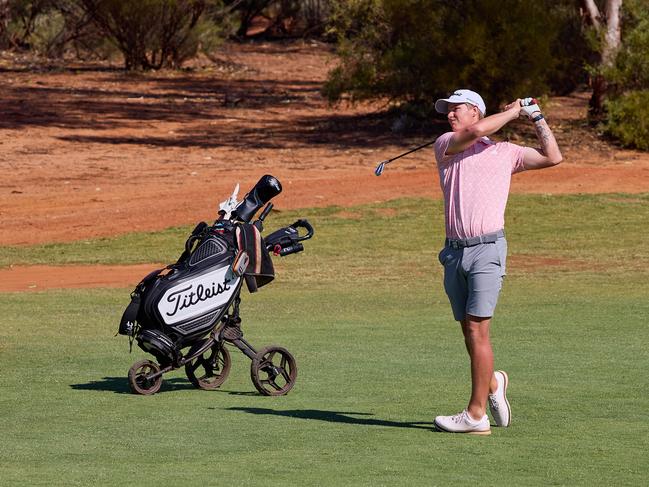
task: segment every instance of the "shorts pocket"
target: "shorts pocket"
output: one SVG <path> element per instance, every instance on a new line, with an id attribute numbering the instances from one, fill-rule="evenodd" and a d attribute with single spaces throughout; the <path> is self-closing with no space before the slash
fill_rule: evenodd
<path id="1" fill-rule="evenodd" d="M 445 247 L 439 252 L 438 256 L 438 260 L 440 263 L 440 264 L 444 265 L 446 256 L 446 252 L 448 249 L 449 248 Z"/>
<path id="2" fill-rule="evenodd" d="M 496 242 L 496 246 L 498 255 L 498 259 L 501 269 L 501 276 L 506 276 L 506 270 L 507 248 L 507 241 L 503 239 Z"/>

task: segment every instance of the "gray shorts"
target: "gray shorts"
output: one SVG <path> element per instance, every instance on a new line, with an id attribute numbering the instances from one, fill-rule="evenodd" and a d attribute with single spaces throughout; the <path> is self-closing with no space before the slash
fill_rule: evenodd
<path id="1" fill-rule="evenodd" d="M 444 267 L 444 287 L 450 301 L 455 320 L 459 321 L 464 320 L 467 314 L 479 317 L 489 317 L 493 316 L 506 271 L 507 242 L 504 235 L 497 238 L 495 242 L 489 243 L 481 243 L 477 245 L 461 248 L 453 248 L 447 244 L 439 254 L 439 261 Z"/>

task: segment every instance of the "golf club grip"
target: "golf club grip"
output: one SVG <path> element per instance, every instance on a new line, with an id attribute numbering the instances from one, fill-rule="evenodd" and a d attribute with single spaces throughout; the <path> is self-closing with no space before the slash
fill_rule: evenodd
<path id="1" fill-rule="evenodd" d="M 273 207 L 273 203 L 268 203 L 264 210 L 262 212 L 258 219 L 261 221 L 263 221 L 272 209 Z"/>
<path id="2" fill-rule="evenodd" d="M 520 104 L 522 106 L 529 106 L 534 104 L 538 104 L 538 100 L 535 98 L 531 98 L 531 102 L 529 104 L 525 104 L 523 99 L 522 101 L 521 99 Z"/>

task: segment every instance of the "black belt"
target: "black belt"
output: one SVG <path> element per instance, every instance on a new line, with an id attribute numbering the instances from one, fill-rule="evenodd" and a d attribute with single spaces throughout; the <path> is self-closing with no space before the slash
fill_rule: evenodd
<path id="1" fill-rule="evenodd" d="M 499 231 L 492 233 L 482 235 L 465 239 L 446 239 L 446 246 L 456 249 L 462 249 L 460 248 L 470 247 L 481 244 L 491 243 L 495 243 L 497 239 L 505 236 L 504 230 L 499 230 Z"/>

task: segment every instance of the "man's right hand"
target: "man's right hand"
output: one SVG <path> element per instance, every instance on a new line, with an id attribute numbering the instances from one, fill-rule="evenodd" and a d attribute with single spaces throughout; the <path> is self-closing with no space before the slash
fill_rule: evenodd
<path id="1" fill-rule="evenodd" d="M 505 106 L 503 111 L 509 111 L 516 112 L 517 117 L 520 112 L 522 107 L 522 103 L 521 99 L 516 99 L 516 100 L 511 103 L 510 103 Z"/>
<path id="2" fill-rule="evenodd" d="M 515 120 L 520 117 L 523 113 L 522 112 L 522 99 L 516 99 L 516 100 L 506 105 L 503 110 L 503 113 L 508 113 L 511 121 Z"/>
<path id="3" fill-rule="evenodd" d="M 536 99 L 529 97 L 520 101 L 521 105 L 521 111 L 530 119 L 537 115 L 541 113 L 540 107 L 537 103 Z"/>

